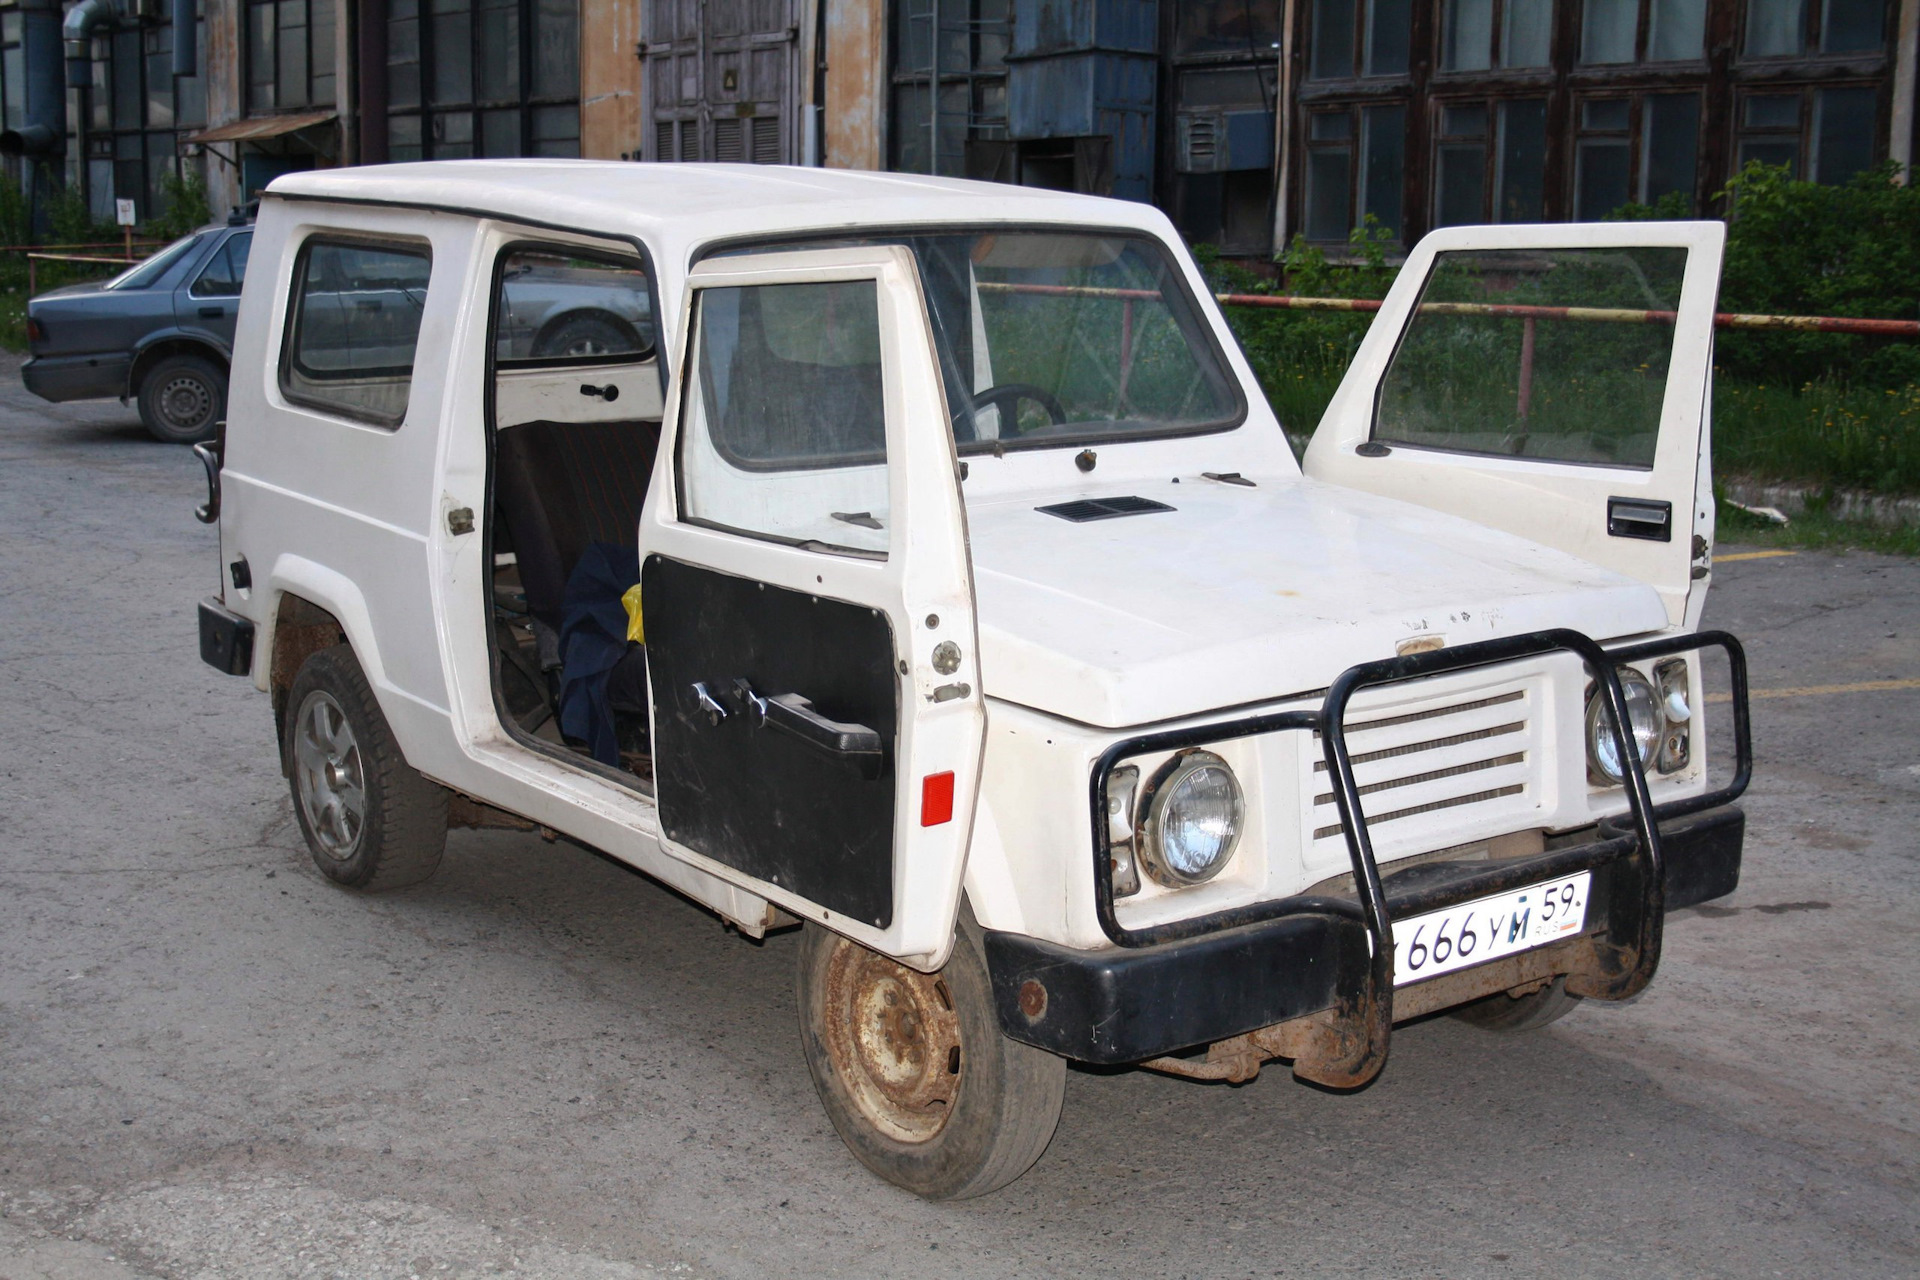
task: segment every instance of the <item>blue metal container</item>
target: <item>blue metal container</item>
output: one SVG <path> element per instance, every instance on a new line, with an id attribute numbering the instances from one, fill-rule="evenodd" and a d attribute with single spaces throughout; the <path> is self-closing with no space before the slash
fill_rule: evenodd
<path id="1" fill-rule="evenodd" d="M 1013 6 L 1013 23 L 1009 60 L 1056 54 L 1100 51 L 1151 54 L 1157 52 L 1158 0 L 1021 0 Z"/>

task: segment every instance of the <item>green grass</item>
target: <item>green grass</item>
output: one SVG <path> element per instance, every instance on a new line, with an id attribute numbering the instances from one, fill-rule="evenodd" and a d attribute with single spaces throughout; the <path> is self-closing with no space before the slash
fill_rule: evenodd
<path id="1" fill-rule="evenodd" d="M 1899 495 L 1920 494 L 1920 384 L 1893 389 L 1856 388 L 1825 381 L 1795 387 L 1744 384 L 1722 379 L 1714 389 L 1714 474 Z"/>
<path id="2" fill-rule="evenodd" d="M 1722 500 L 1718 505 L 1717 540 L 1763 547 L 1824 550 L 1859 550 L 1905 556 L 1920 556 L 1920 527 L 1887 527 L 1840 519 L 1818 509 L 1818 503 L 1783 526 L 1747 513 Z"/>

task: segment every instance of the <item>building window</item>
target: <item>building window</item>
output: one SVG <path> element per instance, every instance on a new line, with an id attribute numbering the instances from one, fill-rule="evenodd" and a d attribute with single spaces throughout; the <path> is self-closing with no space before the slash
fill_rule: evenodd
<path id="1" fill-rule="evenodd" d="M 575 156 L 579 154 L 578 0 L 390 0 L 388 26 L 389 156 L 392 161 L 476 157 Z"/>
<path id="2" fill-rule="evenodd" d="M 1795 178 L 1806 177 L 1831 185 L 1843 184 L 1874 163 L 1878 108 L 1878 91 L 1869 85 L 1746 94 L 1740 106 L 1738 160 L 1742 166 L 1754 162 L 1787 167 Z"/>
<path id="3" fill-rule="evenodd" d="M 1510 70 L 1544 68 L 1549 64 L 1552 23 L 1552 0 L 1447 0 L 1443 11 L 1441 71 L 1485 71 L 1497 68 Z"/>
<path id="4" fill-rule="evenodd" d="M 1004 140 L 1007 136 L 1007 77 L 1005 60 L 1009 39 L 1009 0 L 897 0 L 893 6 L 892 113 L 889 124 L 892 169 L 959 177 L 967 173 L 968 142 Z"/>
<path id="5" fill-rule="evenodd" d="M 1673 191 L 1683 193 L 1691 206 L 1695 194 L 1700 102 L 1697 92 L 1590 98 L 1578 103 L 1575 160 L 1574 218 L 1580 221 L 1598 221 L 1627 203 L 1651 204 Z"/>
<path id="6" fill-rule="evenodd" d="M 1411 0 L 1313 0 L 1308 78 L 1316 80 L 1357 77 L 1395 77 L 1409 74 Z"/>
<path id="7" fill-rule="evenodd" d="M 334 0 L 247 0 L 245 12 L 246 104 L 249 114 L 332 106 L 335 101 L 336 38 Z"/>
<path id="8" fill-rule="evenodd" d="M 1309 115 L 1306 178 L 1306 237 L 1316 241 L 1343 241 L 1370 215 L 1398 240 L 1402 232 L 1406 108 L 1401 104 L 1344 106 Z"/>
<path id="9" fill-rule="evenodd" d="M 1174 7 L 1174 54 L 1182 58 L 1193 55 L 1266 59 L 1277 55 L 1282 6 L 1281 0 L 1189 0 Z M 1349 8 L 1352 0 L 1342 0 L 1341 9 Z"/>
<path id="10" fill-rule="evenodd" d="M 1705 57 L 1705 27 L 1707 0 L 1583 0 L 1580 61 L 1589 65 L 1611 65 L 1647 62 L 1697 61 Z"/>
<path id="11" fill-rule="evenodd" d="M 99 220 L 113 220 L 116 199 L 134 199 L 137 218 L 144 221 L 160 214 L 165 206 L 164 181 L 183 172 L 175 131 L 191 131 L 204 125 L 206 116 L 204 79 L 199 75 L 175 79 L 172 73 L 172 24 L 164 23 L 153 26 L 127 28 L 93 39 L 89 100 L 85 113 L 86 185 L 90 212 Z M 5 61 L 8 122 L 14 121 L 16 85 L 12 61 Z M 206 50 L 205 21 L 200 22 L 199 49 Z M 6 60 L 18 54 L 18 47 L 6 49 Z M 24 95 L 17 109 L 24 114 Z"/>
<path id="12" fill-rule="evenodd" d="M 1435 149 L 1434 226 L 1498 222 L 1536 222 L 1543 217 L 1545 179 L 1546 98 L 1515 98 L 1494 103 L 1477 101 L 1445 103 L 1438 108 Z"/>
<path id="13" fill-rule="evenodd" d="M 1883 46 L 1885 6 L 1881 0 L 1748 0 L 1743 51 L 1747 58 L 1796 57 L 1811 53 L 1840 54 L 1877 51 Z"/>

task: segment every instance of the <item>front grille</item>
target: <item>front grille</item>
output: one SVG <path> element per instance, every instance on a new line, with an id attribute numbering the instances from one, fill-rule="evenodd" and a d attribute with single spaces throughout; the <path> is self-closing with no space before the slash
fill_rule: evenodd
<path id="1" fill-rule="evenodd" d="M 1512 824 L 1514 809 L 1531 805 L 1538 766 L 1532 732 L 1532 706 L 1528 689 L 1513 689 L 1476 699 L 1407 714 L 1370 718 L 1349 714 L 1346 739 L 1370 833 L 1386 857 L 1419 851 L 1423 832 L 1450 823 L 1449 838 L 1459 835 L 1458 826 L 1487 820 L 1492 835 Z M 1312 763 L 1312 834 L 1314 841 L 1343 839 L 1344 832 L 1323 758 Z M 1407 824 L 1383 833 L 1388 824 Z M 1428 816 L 1426 824 L 1409 821 Z"/>

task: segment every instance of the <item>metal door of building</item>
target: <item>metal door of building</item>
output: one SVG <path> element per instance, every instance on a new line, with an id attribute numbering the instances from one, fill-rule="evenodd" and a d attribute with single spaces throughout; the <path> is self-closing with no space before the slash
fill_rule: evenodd
<path id="1" fill-rule="evenodd" d="M 799 161 L 796 89 L 799 79 L 799 25 L 802 0 L 664 0 L 646 6 L 642 55 L 645 61 L 644 157 L 649 160 L 791 164 Z"/>

